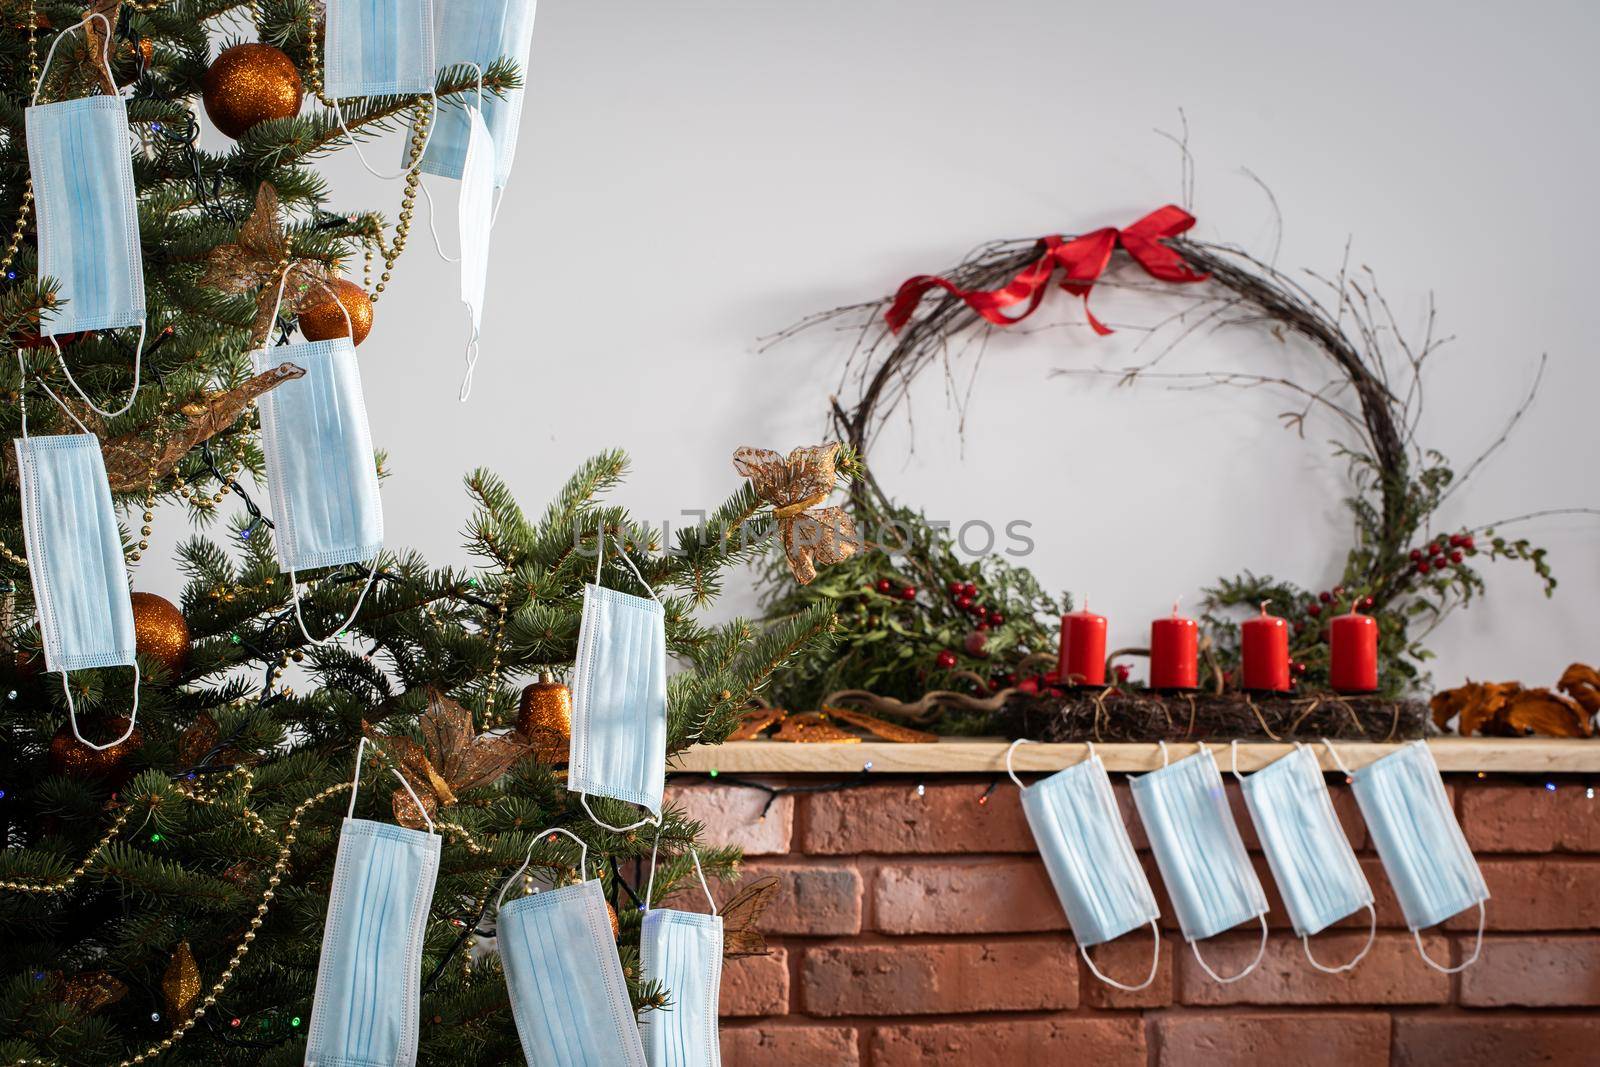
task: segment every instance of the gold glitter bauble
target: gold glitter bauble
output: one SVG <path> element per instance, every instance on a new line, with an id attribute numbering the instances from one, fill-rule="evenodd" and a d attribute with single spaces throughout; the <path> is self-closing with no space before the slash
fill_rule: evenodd
<path id="1" fill-rule="evenodd" d="M 515 732 L 535 748 L 536 757 L 543 763 L 565 763 L 569 755 L 571 720 L 571 693 L 567 686 L 554 680 L 552 675 L 545 673 L 536 682 L 525 687 L 521 694 Z"/>
<path id="2" fill-rule="evenodd" d="M 118 787 L 129 778 L 128 761 L 142 745 L 142 732 L 136 728 L 126 741 L 104 750 L 96 750 L 77 740 L 69 723 L 60 727 L 51 738 L 48 759 L 50 773 L 80 780 L 93 777 L 103 779 L 112 787 Z M 83 717 L 79 721 L 79 727 L 84 736 L 99 743 L 121 736 L 128 726 L 127 717 Z"/>
<path id="3" fill-rule="evenodd" d="M 188 942 L 184 941 L 178 945 L 168 965 L 161 981 L 162 994 L 171 1021 L 176 1022 L 189 1018 L 199 999 L 201 982 L 199 970 Z"/>
<path id="4" fill-rule="evenodd" d="M 607 900 L 606 905 L 609 920 L 614 940 L 620 939 L 620 924 L 618 915 L 614 907 Z"/>
<path id="5" fill-rule="evenodd" d="M 151 593 L 133 592 L 131 596 L 134 621 L 137 653 L 160 662 L 170 672 L 179 672 L 187 661 L 191 640 L 190 629 L 184 617 L 177 607 L 162 597 Z"/>
<path id="6" fill-rule="evenodd" d="M 365 290 L 357 284 L 339 277 L 331 282 L 331 292 L 325 290 L 321 295 L 309 293 L 299 313 L 299 328 L 307 340 L 318 341 L 351 336 L 355 345 L 361 344 L 371 330 L 373 323 L 373 303 Z"/>
<path id="7" fill-rule="evenodd" d="M 288 55 L 273 46 L 257 43 L 236 45 L 221 52 L 206 71 L 202 82 L 204 107 L 213 124 L 230 137 L 238 138 L 258 122 L 295 117 L 301 107 L 302 87 L 299 73 Z"/>

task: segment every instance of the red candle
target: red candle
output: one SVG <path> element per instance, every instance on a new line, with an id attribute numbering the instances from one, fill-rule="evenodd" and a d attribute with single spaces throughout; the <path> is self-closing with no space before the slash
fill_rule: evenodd
<path id="1" fill-rule="evenodd" d="M 1058 675 L 1063 685 L 1103 686 L 1105 681 L 1107 619 L 1103 616 L 1089 612 L 1085 597 L 1083 609 L 1062 615 L 1059 648 Z"/>
<path id="2" fill-rule="evenodd" d="M 1262 602 L 1260 616 L 1245 621 L 1241 626 L 1241 641 L 1243 689 L 1276 692 L 1286 691 L 1290 688 L 1289 633 L 1285 619 L 1267 614 L 1267 603 Z"/>
<path id="3" fill-rule="evenodd" d="M 1330 628 L 1330 684 L 1338 692 L 1372 692 L 1378 689 L 1377 649 L 1378 645 L 1378 626 L 1375 618 L 1357 613 L 1353 605 L 1350 613 L 1332 618 Z"/>
<path id="4" fill-rule="evenodd" d="M 1170 618 L 1156 619 L 1152 624 L 1150 646 L 1150 689 L 1192 689 L 1198 686 L 1198 632 L 1195 620 L 1180 616 L 1176 601 Z"/>

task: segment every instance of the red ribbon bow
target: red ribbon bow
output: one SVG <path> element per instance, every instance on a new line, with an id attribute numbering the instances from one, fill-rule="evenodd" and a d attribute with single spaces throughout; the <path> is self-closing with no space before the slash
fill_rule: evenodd
<path id="1" fill-rule="evenodd" d="M 1008 326 L 1027 318 L 1038 308 L 1057 268 L 1066 271 L 1059 287 L 1083 298 L 1089 325 L 1101 336 L 1115 332 L 1098 320 L 1088 308 L 1087 298 L 1119 244 L 1150 276 L 1166 282 L 1185 283 L 1204 281 L 1209 275 L 1191 270 L 1180 255 L 1161 241 L 1189 230 L 1197 221 L 1187 211 L 1170 204 L 1153 211 L 1125 229 L 1106 227 L 1069 240 L 1053 235 L 1042 238 L 1037 244 L 1041 255 L 998 290 L 967 290 L 939 276 L 923 275 L 908 279 L 900 288 L 885 317 L 892 331 L 898 333 L 910 318 L 922 296 L 931 288 L 939 287 L 963 300 L 972 310 L 994 325 Z M 1018 315 L 1006 315 L 1006 309 L 1025 302 L 1026 308 Z"/>

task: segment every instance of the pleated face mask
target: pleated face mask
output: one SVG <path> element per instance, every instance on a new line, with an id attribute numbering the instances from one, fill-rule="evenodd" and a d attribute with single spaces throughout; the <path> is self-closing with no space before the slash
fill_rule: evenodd
<path id="1" fill-rule="evenodd" d="M 1130 780 L 1135 801 L 1184 935 L 1202 968 L 1217 982 L 1236 982 L 1255 969 L 1264 955 L 1267 935 L 1265 894 L 1248 857 L 1231 813 L 1221 777 L 1209 749 L 1202 745 L 1196 755 Z M 1226 978 L 1217 975 L 1202 957 L 1197 943 L 1253 918 L 1260 920 L 1261 947 L 1253 962 L 1239 974 Z M 1165 742 L 1160 743 L 1164 761 L 1167 757 Z"/>
<path id="2" fill-rule="evenodd" d="M 441 71 L 453 65 L 470 64 L 485 69 L 503 57 L 517 62 L 525 85 L 536 7 L 535 0 L 452 0 L 448 5 L 441 3 L 434 13 L 437 67 Z M 467 114 L 463 108 L 439 108 L 421 165 L 422 171 L 447 178 L 462 178 L 472 135 Z M 499 188 L 506 186 L 514 157 L 525 88 L 508 90 L 502 98 L 490 95 L 483 100 L 482 112 L 492 144 L 492 186 Z"/>
<path id="3" fill-rule="evenodd" d="M 1022 790 L 1021 804 L 1042 859 L 1087 965 L 1100 980 L 1123 990 L 1141 990 L 1154 981 L 1159 963 L 1158 905 L 1122 821 L 1105 768 L 1090 744 L 1089 759 L 1026 787 L 1012 770 L 1013 753 L 1025 740 L 1017 740 L 1007 751 L 1007 772 Z M 1137 986 L 1124 985 L 1100 973 L 1087 949 L 1148 924 L 1155 938 L 1151 969 L 1146 979 Z"/>
<path id="4" fill-rule="evenodd" d="M 139 325 L 139 338 L 134 349 L 133 388 L 126 404 L 114 411 L 101 410 L 80 389 L 62 357 L 62 365 L 70 384 L 94 411 L 111 418 L 128 411 L 138 390 L 146 316 L 142 259 L 131 157 L 133 147 L 125 104 L 121 96 L 112 95 L 38 104 L 38 89 L 25 113 L 28 160 L 37 216 L 38 278 L 55 278 L 57 304 L 38 329 L 62 356 L 56 334 Z M 110 76 L 105 50 L 113 36 L 106 15 L 95 13 L 56 36 L 41 68 L 38 87 L 43 88 L 55 49 L 73 31 L 97 19 L 104 27 L 99 57 Z"/>
<path id="5" fill-rule="evenodd" d="M 258 403 L 269 492 L 272 501 L 275 544 L 280 566 L 290 575 L 295 612 L 307 641 L 319 641 L 304 631 L 297 571 L 371 561 L 367 584 L 342 629 L 355 617 L 372 581 L 383 540 L 383 524 L 374 456 L 354 348 L 349 337 L 260 349 L 251 356 L 257 375 L 287 362 L 306 371 L 303 377 L 285 381 L 261 396 Z"/>
<path id="6" fill-rule="evenodd" d="M 1417 741 L 1354 772 L 1346 771 L 1375 847 L 1398 898 L 1419 952 L 1428 964 L 1448 974 L 1463 970 L 1477 960 L 1482 944 L 1488 888 L 1451 807 L 1438 768 L 1425 742 Z M 1420 932 L 1476 905 L 1479 913 L 1478 939 L 1470 956 L 1456 967 L 1443 967 L 1429 957 L 1421 941 Z M 1338 761 L 1338 753 L 1330 743 L 1328 747 Z"/>
<path id="7" fill-rule="evenodd" d="M 619 833 L 659 818 L 665 778 L 666 710 L 666 656 L 663 607 L 619 543 L 618 552 L 651 596 L 646 599 L 600 586 L 606 539 L 602 530 L 599 540 L 595 583 L 586 587 L 572 685 L 572 706 L 568 790 L 580 792 L 587 811 L 589 793 L 647 807 L 651 816 L 624 828 L 594 821 Z"/>
<path id="8" fill-rule="evenodd" d="M 46 672 L 60 671 L 73 734 L 82 743 L 100 751 L 120 743 L 132 735 L 137 717 L 139 684 L 133 616 L 122 545 L 98 438 L 90 433 L 33 437 L 27 434 L 26 407 L 22 402 L 22 437 L 15 440 L 24 534 L 30 580 L 39 618 Z M 92 742 L 80 733 L 68 676 L 69 671 L 112 666 L 134 667 L 132 709 L 125 734 L 104 744 Z"/>
<path id="9" fill-rule="evenodd" d="M 717 1019 L 724 947 L 723 926 L 696 852 L 690 851 L 697 875 L 710 907 L 709 915 L 651 906 L 642 922 L 640 946 L 641 975 L 646 982 L 660 982 L 669 997 L 669 1006 L 644 1014 L 640 1027 L 648 1067 L 721 1067 Z M 656 856 L 654 849 L 645 900 L 652 901 Z"/>
<path id="10" fill-rule="evenodd" d="M 365 739 L 358 745 L 356 775 L 349 809 L 340 836 L 319 963 L 305 1059 L 305 1067 L 408 1067 L 416 1063 L 422 944 L 438 871 L 440 842 L 429 819 L 429 833 L 353 817 Z M 392 771 L 409 793 L 412 788 L 397 771 Z M 413 792 L 413 799 L 426 820 L 427 813 Z"/>
<path id="11" fill-rule="evenodd" d="M 1237 772 L 1237 742 L 1232 742 L 1233 772 L 1238 779 L 1262 848 L 1309 962 L 1318 969 L 1332 974 L 1352 969 L 1365 956 L 1375 939 L 1376 921 L 1372 890 L 1337 817 L 1320 766 L 1311 751 L 1298 743 L 1293 752 L 1248 777 Z M 1313 957 L 1308 938 L 1364 908 L 1370 917 L 1368 941 L 1353 960 L 1335 967 L 1324 966 Z"/>
<path id="12" fill-rule="evenodd" d="M 430 93 L 434 86 L 435 61 L 433 0 L 327 0 L 324 52 L 325 92 L 332 98 Z M 454 0 L 440 0 L 446 12 L 452 8 Z"/>
<path id="13" fill-rule="evenodd" d="M 517 1030 L 528 1064 L 567 1067 L 647 1067 L 639 1030 L 635 1022 L 600 882 L 592 879 L 503 903 L 505 894 L 527 868 L 528 861 L 503 885 L 497 900 L 497 942 Z M 580 878 L 587 869 L 587 849 L 579 838 L 562 828 L 537 833 L 529 849 L 552 833 L 565 834 L 581 846 Z"/>

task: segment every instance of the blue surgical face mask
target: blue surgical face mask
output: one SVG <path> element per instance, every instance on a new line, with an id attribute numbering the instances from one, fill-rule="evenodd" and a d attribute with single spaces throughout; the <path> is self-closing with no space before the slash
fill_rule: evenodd
<path id="1" fill-rule="evenodd" d="M 267 478 L 272 503 L 275 545 L 280 565 L 290 575 L 296 615 L 306 639 L 312 641 L 301 618 L 297 571 L 371 561 L 367 584 L 341 631 L 355 617 L 372 582 L 383 540 L 383 525 L 375 462 L 354 348 L 349 337 L 261 349 L 252 354 L 254 373 L 261 374 L 287 361 L 305 370 L 305 376 L 280 383 L 258 400 Z"/>
<path id="2" fill-rule="evenodd" d="M 594 821 L 618 833 L 659 819 L 665 778 L 666 710 L 666 657 L 663 607 L 620 545 L 618 552 L 650 594 L 650 599 L 634 596 L 599 585 L 605 548 L 603 529 L 599 541 L 595 583 L 586 587 L 572 685 L 572 709 L 568 790 L 580 792 L 587 811 L 589 793 L 646 807 L 652 816 L 624 828 Z"/>
<path id="3" fill-rule="evenodd" d="M 1201 745 L 1198 754 L 1131 780 L 1133 796 L 1184 935 L 1202 968 L 1217 982 L 1236 982 L 1254 970 L 1265 954 L 1267 901 L 1232 817 L 1222 780 L 1209 749 Z M 1261 946 L 1253 962 L 1239 974 L 1224 978 L 1214 973 L 1201 954 L 1197 943 L 1253 918 L 1261 924 Z M 1164 762 L 1167 758 L 1166 742 L 1160 742 Z"/>
<path id="4" fill-rule="evenodd" d="M 647 1067 L 638 1026 L 635 1022 L 600 882 L 592 879 L 503 903 L 506 892 L 528 866 L 528 861 L 504 884 L 497 899 L 497 943 L 519 1038 L 528 1064 L 567 1067 Z M 530 850 L 551 833 L 565 834 L 581 845 L 580 878 L 587 867 L 587 850 L 582 841 L 563 828 L 535 834 Z"/>
<path id="5" fill-rule="evenodd" d="M 1454 814 L 1433 756 L 1424 741 L 1417 741 L 1352 773 L 1346 770 L 1368 830 L 1414 936 L 1418 952 L 1429 965 L 1446 973 L 1458 973 L 1476 961 L 1481 950 L 1488 888 Z M 1419 932 L 1476 905 L 1479 913 L 1478 941 L 1469 957 L 1457 967 L 1443 967 L 1428 957 Z M 1327 748 L 1338 762 L 1338 753 L 1330 743 Z"/>
<path id="6" fill-rule="evenodd" d="M 1136 991 L 1153 983 L 1159 964 L 1160 940 L 1157 924 L 1159 909 L 1144 871 L 1137 858 L 1119 812 L 1103 764 L 1090 745 L 1088 759 L 1025 788 L 1012 769 L 1013 752 L 1026 740 L 1017 740 L 1007 752 L 1007 772 L 1022 790 L 1022 807 L 1048 873 L 1085 961 L 1097 978 L 1117 988 Z M 1138 986 L 1125 985 L 1102 975 L 1089 955 L 1088 949 L 1148 924 L 1156 942 L 1149 976 Z"/>
<path id="7" fill-rule="evenodd" d="M 1238 777 L 1256 832 L 1309 963 L 1330 974 L 1350 970 L 1369 952 L 1375 938 L 1376 922 L 1372 890 L 1339 822 L 1319 764 L 1309 749 L 1298 743 L 1293 752 L 1248 777 L 1237 772 L 1237 741 L 1231 744 L 1234 777 Z M 1313 957 L 1308 938 L 1364 907 L 1370 918 L 1368 942 L 1350 962 L 1334 967 L 1324 966 Z"/>
<path id="8" fill-rule="evenodd" d="M 494 213 L 493 187 L 494 144 L 479 109 L 468 107 L 467 111 L 470 128 L 470 139 L 462 176 L 458 213 L 461 256 L 461 299 L 468 312 L 471 331 L 467 347 L 465 371 L 458 398 L 463 402 L 470 396 L 473 373 L 478 359 L 483 309 L 488 271 L 489 245 Z"/>
<path id="9" fill-rule="evenodd" d="M 125 102 L 116 94 L 39 105 L 37 90 L 25 114 L 28 159 L 37 215 L 38 275 L 57 280 L 57 307 L 40 325 L 40 334 L 50 339 L 70 384 L 93 410 L 109 418 L 128 412 L 138 391 L 146 320 L 144 282 L 135 190 L 131 166 L 132 145 Z M 79 388 L 62 356 L 56 334 L 135 326 L 140 328 L 134 354 L 132 391 L 123 407 L 111 412 L 100 408 Z M 108 19 L 95 13 L 56 36 L 42 66 L 38 85 L 43 88 L 55 48 L 75 30 L 94 18 L 104 25 L 103 43 L 113 39 Z"/>
<path id="10" fill-rule="evenodd" d="M 23 403 L 22 437 L 15 440 L 24 533 L 30 580 L 39 618 L 46 672 L 60 671 L 73 734 L 82 743 L 100 751 L 120 743 L 132 735 L 137 717 L 139 683 L 131 602 L 121 541 L 98 438 L 92 434 L 31 437 L 27 434 L 26 407 Z M 125 734 L 102 745 L 85 739 L 79 730 L 68 675 L 69 671 L 110 666 L 134 667 L 133 701 Z"/>
<path id="11" fill-rule="evenodd" d="M 536 8 L 535 0 L 453 0 L 436 8 L 434 16 L 437 66 L 440 71 L 455 65 L 472 64 L 484 69 L 503 57 L 517 62 L 525 84 Z M 421 164 L 422 171 L 447 178 L 462 178 L 471 136 L 469 120 L 464 108 L 444 107 L 435 114 L 429 143 Z M 486 95 L 481 109 L 493 144 L 492 185 L 499 189 L 507 184 L 515 152 L 525 87 L 506 91 L 504 98 Z"/>
<path id="12" fill-rule="evenodd" d="M 435 833 L 408 829 L 396 825 L 353 818 L 364 746 L 364 738 L 357 750 L 356 784 L 352 786 L 351 804 L 341 830 L 326 919 L 304 1063 L 308 1067 L 410 1067 L 416 1063 L 419 1031 L 420 970 L 424 935 L 439 865 L 440 839 Z M 414 801 L 426 820 L 426 810 L 412 792 Z M 393 772 L 409 793 L 410 786 L 398 772 Z"/>
<path id="13" fill-rule="evenodd" d="M 324 49 L 324 78 L 326 95 L 337 98 L 430 93 L 434 88 L 435 60 L 433 0 L 328 0 Z M 454 0 L 440 0 L 444 14 L 452 8 Z"/>
<path id="14" fill-rule="evenodd" d="M 640 1026 L 647 1063 L 652 1067 L 720 1067 L 718 1008 L 724 946 L 723 927 L 696 852 L 690 851 L 697 875 L 710 907 L 709 915 L 650 906 L 642 922 L 640 946 L 641 975 L 646 982 L 660 982 L 669 998 L 669 1007 L 645 1013 Z M 652 902 L 656 855 L 653 849 L 645 902 Z"/>

